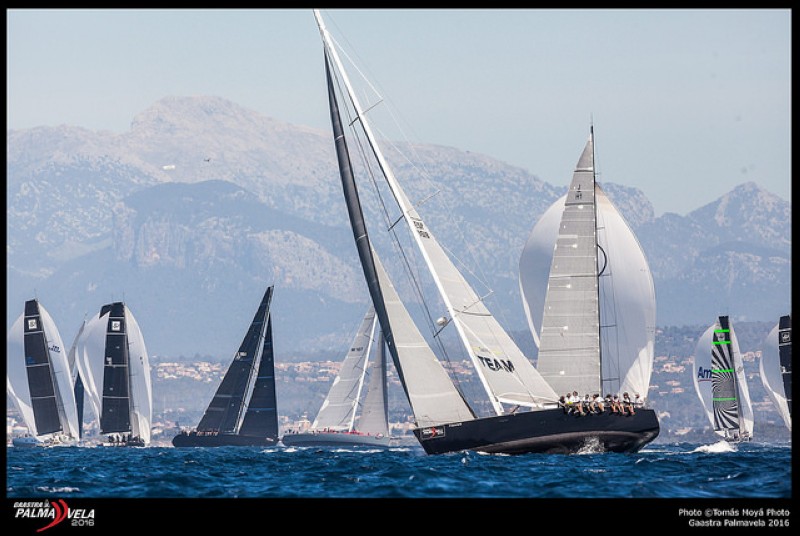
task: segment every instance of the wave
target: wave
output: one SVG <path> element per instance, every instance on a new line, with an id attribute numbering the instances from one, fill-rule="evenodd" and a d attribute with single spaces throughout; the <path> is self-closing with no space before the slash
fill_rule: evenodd
<path id="1" fill-rule="evenodd" d="M 691 452 L 716 453 L 720 453 L 735 452 L 737 451 L 736 447 L 732 444 L 724 440 L 721 440 L 716 443 L 708 445 L 701 445 L 696 448 Z"/>

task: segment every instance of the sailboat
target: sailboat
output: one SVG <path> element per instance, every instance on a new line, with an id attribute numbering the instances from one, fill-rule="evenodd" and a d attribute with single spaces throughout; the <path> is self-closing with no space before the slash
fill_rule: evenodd
<path id="1" fill-rule="evenodd" d="M 764 346 L 759 364 L 760 376 L 764 387 L 787 427 L 791 431 L 791 370 L 792 366 L 791 341 L 791 315 L 780 316 L 779 321 L 770 332 L 764 342 Z"/>
<path id="2" fill-rule="evenodd" d="M 415 419 L 414 434 L 427 454 L 439 454 L 468 450 L 490 453 L 521 454 L 531 452 L 578 452 L 588 447 L 617 452 L 636 452 L 658 435 L 658 422 L 652 410 L 645 410 L 625 418 L 607 413 L 579 419 L 558 408 L 558 396 L 516 345 L 452 261 L 400 186 L 373 133 L 369 121 L 342 63 L 338 50 L 323 21 L 319 10 L 314 11 L 323 42 L 331 119 L 344 195 L 360 261 L 381 328 Z M 396 224 L 404 221 L 435 285 L 445 309 L 436 322 L 435 338 L 448 330 L 455 330 L 495 414 L 483 417 L 471 406 L 464 393 L 441 363 L 409 314 L 369 237 L 350 153 L 351 149 L 366 149 L 359 157 L 363 167 L 374 173 L 372 179 L 384 179 L 400 214 L 397 219 L 387 218 L 385 227 L 391 238 L 395 236 Z M 343 127 L 349 125 L 348 133 L 359 137 L 348 140 Z M 342 120 L 340 106 L 344 106 L 346 121 Z"/>
<path id="3" fill-rule="evenodd" d="M 69 365 L 61 336 L 50 314 L 36 298 L 25 302 L 23 313 L 16 320 L 8 333 L 7 360 L 7 394 L 20 414 L 29 432 L 24 436 L 12 438 L 12 445 L 16 447 L 69 445 L 78 442 L 80 426 L 72 381 L 72 372 Z"/>
<path id="4" fill-rule="evenodd" d="M 386 367 L 385 344 L 379 332 L 374 344 L 377 320 L 374 307 L 370 306 L 359 327 L 334 381 L 315 419 L 307 431 L 296 433 L 287 433 L 282 436 L 282 443 L 286 446 L 355 446 L 388 447 L 391 439 L 389 431 L 386 382 Z M 375 359 L 369 359 L 373 346 L 375 347 Z"/>
<path id="5" fill-rule="evenodd" d="M 270 308 L 274 286 L 268 286 L 250 325 L 214 396 L 195 430 L 182 432 L 171 439 L 174 447 L 271 446 L 278 442 L 278 426 L 271 315 Z"/>
<path id="6" fill-rule="evenodd" d="M 86 323 L 76 345 L 76 362 L 85 393 L 99 422 L 99 433 L 106 436 L 103 446 L 136 447 L 149 446 L 151 439 L 152 407 L 152 391 L 149 358 L 142 332 L 129 307 L 123 302 L 114 302 L 101 306 L 100 311 Z"/>
<path id="7" fill-rule="evenodd" d="M 695 389 L 705 412 L 716 434 L 732 443 L 751 440 L 753 436 L 753 412 L 738 341 L 731 321 L 728 316 L 719 316 L 717 321 L 707 329 L 698 341 L 693 362 L 693 374 Z"/>

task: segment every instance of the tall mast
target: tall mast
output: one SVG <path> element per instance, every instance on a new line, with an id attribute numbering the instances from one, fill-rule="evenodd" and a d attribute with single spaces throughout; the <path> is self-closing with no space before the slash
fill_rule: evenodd
<path id="1" fill-rule="evenodd" d="M 504 410 L 501 402 L 518 405 L 535 405 L 543 400 L 554 403 L 557 396 L 538 374 L 529 361 L 521 352 L 492 316 L 438 243 L 410 202 L 391 171 L 366 119 L 364 110 L 357 97 L 319 13 L 316 9 L 315 15 L 327 50 L 345 86 L 356 117 L 355 121 L 359 121 L 373 153 L 398 205 L 447 309 L 467 353 L 496 413 L 503 414 Z M 463 303 L 453 304 L 454 295 L 462 299 Z M 491 383 L 486 375 L 488 370 L 493 374 Z M 438 271 L 432 256 L 440 263 Z M 499 355 L 494 348 L 500 349 Z"/>

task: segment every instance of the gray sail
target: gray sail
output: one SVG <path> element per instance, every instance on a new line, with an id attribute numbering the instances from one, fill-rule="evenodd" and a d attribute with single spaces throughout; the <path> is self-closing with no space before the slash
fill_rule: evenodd
<path id="1" fill-rule="evenodd" d="M 316 10 L 315 15 L 329 56 L 335 64 L 337 72 L 345 86 L 355 114 L 380 169 L 402 213 L 409 230 L 425 261 L 428 269 L 448 310 L 444 316 L 447 324 L 455 327 L 480 379 L 496 413 L 504 414 L 503 403 L 517 406 L 540 407 L 545 404 L 557 402 L 557 395 L 541 377 L 531 363 L 488 310 L 482 300 L 474 291 L 435 238 L 405 194 L 387 163 L 357 97 L 319 14 Z"/>
<path id="2" fill-rule="evenodd" d="M 600 331 L 597 245 L 593 141 L 591 133 L 576 167 L 565 201 L 550 270 L 542 320 L 537 368 L 542 376 L 558 393 L 577 391 L 580 395 L 601 393 Z"/>
<path id="3" fill-rule="evenodd" d="M 376 252 L 373 249 L 372 256 L 378 281 L 381 289 L 388 322 L 392 327 L 393 344 L 388 347 L 396 351 L 396 368 L 403 371 L 406 393 L 418 427 L 422 428 L 461 421 L 472 420 L 475 416 L 420 332 L 397 293 Z"/>
<path id="4" fill-rule="evenodd" d="M 385 343 L 379 331 L 374 344 L 374 358 L 369 361 L 368 380 L 365 393 L 362 400 L 358 428 L 359 432 L 375 435 L 389 436 L 388 405 L 387 376 L 387 362 L 385 350 Z"/>
<path id="5" fill-rule="evenodd" d="M 414 323 L 396 291 L 377 254 L 371 246 L 362 210 L 331 76 L 329 54 L 335 55 L 335 51 L 328 46 L 329 40 L 319 14 L 315 12 L 326 46 L 325 62 L 331 120 L 342 186 L 356 247 L 372 302 L 379 320 L 382 334 L 386 342 L 418 426 L 423 427 L 474 419 L 474 415 Z"/>
<path id="6" fill-rule="evenodd" d="M 352 431 L 353 429 L 364 380 L 376 322 L 374 307 L 370 306 L 362 320 L 346 355 L 323 403 L 311 427 L 312 430 Z"/>

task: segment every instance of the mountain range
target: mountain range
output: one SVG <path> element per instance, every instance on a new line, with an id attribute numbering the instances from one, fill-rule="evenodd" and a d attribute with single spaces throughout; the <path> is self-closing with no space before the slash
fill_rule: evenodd
<path id="1" fill-rule="evenodd" d="M 344 205 L 331 132 L 283 123 L 217 97 L 165 97 L 134 117 L 129 130 L 120 134 L 66 125 L 7 131 L 7 328 L 22 311 L 24 301 L 36 296 L 54 317 L 66 345 L 72 341 L 82 321 L 111 301 L 125 300 L 140 323 L 150 354 L 180 357 L 233 355 L 267 285 L 275 284 L 272 313 L 276 355 L 286 351 L 302 357 L 326 351 L 339 360 L 366 308 L 368 297 Z M 637 188 L 602 181 L 603 188 L 631 225 L 646 253 L 656 283 L 657 326 L 710 325 L 718 314 L 728 314 L 735 320 L 775 322 L 791 310 L 791 203 L 747 181 L 716 200 L 682 215 L 669 213 L 656 217 L 651 202 Z M 432 187 L 451 212 L 426 212 L 428 205 L 420 201 L 419 210 L 439 240 L 452 251 L 469 257 L 489 288 L 489 308 L 510 332 L 527 330 L 517 279 L 519 255 L 532 227 L 544 210 L 565 192 L 566 185 L 550 185 L 529 172 L 487 156 L 446 146 L 398 143 L 399 149 L 414 149 L 414 166 L 393 150 L 386 155 L 413 200 L 426 200 Z"/>

